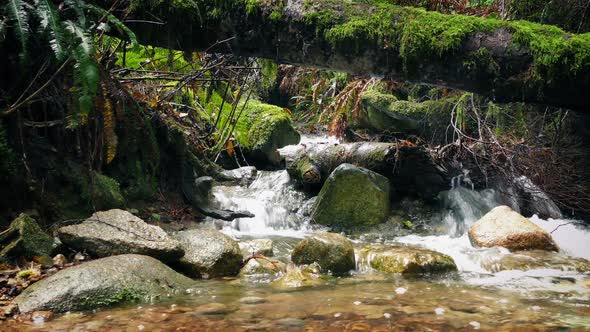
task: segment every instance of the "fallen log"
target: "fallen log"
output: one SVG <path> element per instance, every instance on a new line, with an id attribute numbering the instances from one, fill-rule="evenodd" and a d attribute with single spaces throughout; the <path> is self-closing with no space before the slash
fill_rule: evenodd
<path id="1" fill-rule="evenodd" d="M 147 1 L 131 0 L 117 15 L 125 18 L 142 43 L 189 51 L 205 50 L 213 52 L 268 58 L 283 63 L 318 67 L 358 74 L 368 74 L 471 91 L 492 98 L 498 102 L 520 101 L 586 110 L 590 107 L 590 99 L 586 96 L 590 88 L 590 34 L 570 34 L 556 27 L 521 21 L 509 21 L 460 15 L 448 15 L 373 1 L 315 0 L 267 1 L 229 0 L 225 1 L 195 0 L 171 0 Z M 107 9 L 111 8 L 113 1 L 95 0 L 97 4 Z M 153 19 L 161 20 L 162 24 L 152 24 Z"/>
<path id="2" fill-rule="evenodd" d="M 361 142 L 357 143 L 304 145 L 294 152 L 285 156 L 287 170 L 295 184 L 305 189 L 315 191 L 319 190 L 332 171 L 341 164 L 347 163 L 366 168 L 388 177 L 391 181 L 393 191 L 401 195 L 415 195 L 425 199 L 433 198 L 439 192 L 449 188 L 449 182 L 445 170 L 434 162 L 428 151 L 420 147 L 412 146 L 404 146 L 394 143 Z"/>

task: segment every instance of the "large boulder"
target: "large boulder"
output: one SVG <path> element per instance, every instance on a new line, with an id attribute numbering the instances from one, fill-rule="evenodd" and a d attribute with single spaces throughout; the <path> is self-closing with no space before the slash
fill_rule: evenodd
<path id="1" fill-rule="evenodd" d="M 390 193 L 389 180 L 383 176 L 367 169 L 349 164 L 342 164 L 332 172 L 324 184 L 315 202 L 311 218 L 318 224 L 330 226 L 338 230 L 350 230 L 378 224 L 386 219 L 390 211 Z"/>
<path id="2" fill-rule="evenodd" d="M 291 256 L 292 261 L 296 264 L 300 265 L 317 263 L 324 272 L 330 272 L 336 274 L 344 274 L 355 268 L 355 260 L 354 249 L 351 242 L 346 238 L 339 234 L 324 232 L 319 232 L 299 242 L 294 249 Z"/>
<path id="3" fill-rule="evenodd" d="M 512 250 L 528 250 L 535 249 L 557 251 L 558 247 L 554 242 L 550 234 L 529 220 L 507 206 L 498 206 L 485 215 L 470 227 L 468 232 L 469 238 L 472 244 L 477 247 L 489 247 L 500 246 Z"/>
<path id="4" fill-rule="evenodd" d="M 90 218 L 79 224 L 62 227 L 58 229 L 58 237 L 64 244 L 77 250 L 84 250 L 99 257 L 103 257 L 122 254 L 138 254 L 151 256 L 164 261 L 174 262 L 185 254 L 179 243 L 170 237 L 159 227 L 147 224 L 143 220 L 124 210 L 114 209 L 108 211 L 96 212 Z"/>
<path id="5" fill-rule="evenodd" d="M 2 248 L 0 251 L 0 261 L 4 261 L 22 256 L 28 259 L 31 259 L 36 256 L 48 256 L 54 248 L 54 242 L 53 238 L 43 231 L 34 219 L 25 214 L 20 214 L 17 218 L 12 221 L 7 231 L 0 236 L 0 244 Z"/>
<path id="6" fill-rule="evenodd" d="M 182 231 L 175 234 L 174 238 L 180 241 L 181 245 L 185 252 L 184 256 L 180 261 L 181 268 L 189 275 L 195 277 L 214 277 L 233 276 L 238 274 L 242 265 L 242 254 L 239 246 L 237 242 L 228 236 L 214 229 L 193 229 L 195 230 Z"/>
<path id="7" fill-rule="evenodd" d="M 416 274 L 437 273 L 456 271 L 457 267 L 453 259 L 449 256 L 430 250 L 416 247 L 404 246 L 381 246 L 373 245 L 362 248 L 359 253 L 359 265 L 367 265 L 375 270 L 388 273 Z"/>
<path id="8" fill-rule="evenodd" d="M 21 312 L 29 312 L 39 310 L 48 310 L 58 312 L 90 310 L 102 307 L 126 303 L 151 300 L 155 297 L 183 291 L 191 287 L 193 281 L 186 277 L 174 271 L 156 259 L 147 256 L 137 255 L 121 255 L 96 260 L 63 270 L 34 284 L 22 292 L 14 301 L 18 306 Z"/>

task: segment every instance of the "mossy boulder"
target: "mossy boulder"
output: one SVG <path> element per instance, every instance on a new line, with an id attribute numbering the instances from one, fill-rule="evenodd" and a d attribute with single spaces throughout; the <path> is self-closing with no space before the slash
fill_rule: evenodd
<path id="1" fill-rule="evenodd" d="M 184 253 L 179 242 L 173 239 L 163 230 L 158 226 L 150 225 L 127 211 L 116 209 L 107 211 L 97 212 L 80 224 L 65 226 L 58 229 L 57 234 L 63 244 L 80 251 L 85 251 L 99 257 L 103 257 L 122 254 L 138 254 L 150 256 L 168 262 L 173 262 L 181 258 Z"/>
<path id="2" fill-rule="evenodd" d="M 3 247 L 0 251 L 0 261 L 6 261 L 14 258 L 23 257 L 30 259 L 37 256 L 49 256 L 54 248 L 55 244 L 53 238 L 43 231 L 34 219 L 25 214 L 20 214 L 17 218 L 12 221 L 7 232 L 0 237 L 0 243 Z"/>
<path id="3" fill-rule="evenodd" d="M 312 218 L 316 223 L 329 226 L 338 230 L 346 230 L 357 229 L 381 223 L 386 219 L 390 211 L 390 186 L 387 178 L 375 172 L 349 164 L 342 164 L 335 169 L 327 179 L 322 188 L 314 205 L 312 213 Z"/>
<path id="4" fill-rule="evenodd" d="M 355 259 L 354 250 L 351 242 L 345 237 L 339 234 L 324 232 L 318 232 L 298 243 L 291 254 L 291 258 L 294 263 L 300 265 L 317 263 L 323 272 L 330 272 L 336 274 L 344 274 L 355 268 Z"/>
<path id="5" fill-rule="evenodd" d="M 261 162 L 270 162 L 275 164 L 280 161 L 280 156 L 277 149 L 288 145 L 297 144 L 300 139 L 300 134 L 294 129 L 290 113 L 286 110 L 280 107 L 268 104 L 255 100 L 249 100 L 246 105 L 240 103 L 238 106 L 238 111 L 243 110 L 241 115 L 237 120 L 233 133 L 241 148 L 251 157 L 256 161 Z M 206 109 L 212 113 L 216 113 L 223 103 L 224 107 L 221 110 L 221 119 L 218 123 L 219 128 L 222 129 L 226 126 L 232 112 L 231 102 L 223 102 L 223 98 L 218 94 L 214 92 L 209 98 Z"/>
<path id="6" fill-rule="evenodd" d="M 206 278 L 215 277 L 234 276 L 238 274 L 242 265 L 242 253 L 237 242 L 228 236 L 214 229 L 193 229 L 195 230 L 182 231 L 175 234 L 174 238 L 180 242 L 185 254 L 180 261 L 180 268 L 189 275 L 193 277 L 201 277 Z"/>
<path id="7" fill-rule="evenodd" d="M 165 297 L 170 294 L 181 292 L 191 287 L 194 281 L 174 271 L 159 261 L 151 257 L 139 255 L 120 255 L 96 260 L 63 270 L 34 284 L 21 293 L 14 301 L 18 306 L 21 312 L 29 312 L 39 310 L 47 310 L 58 312 L 92 310 L 98 308 L 134 302 L 152 301 L 159 296 Z"/>
<path id="8" fill-rule="evenodd" d="M 470 227 L 468 233 L 471 243 L 476 247 L 489 247 L 500 246 L 512 250 L 528 250 L 537 249 L 542 250 L 557 251 L 558 249 L 550 234 L 529 220 L 507 206 L 498 206 L 485 215 Z"/>
<path id="9" fill-rule="evenodd" d="M 279 279 L 271 283 L 271 286 L 279 290 L 287 290 L 295 288 L 309 287 L 313 287 L 325 285 L 329 281 L 329 277 L 321 274 L 319 265 L 315 264 L 311 264 L 297 267 L 293 265 L 288 265 L 286 273 Z"/>
<path id="10" fill-rule="evenodd" d="M 457 271 L 457 267 L 454 261 L 450 256 L 430 250 L 415 247 L 405 246 L 380 246 L 374 245 L 362 248 L 359 252 L 359 264 L 368 265 L 375 270 L 388 273 L 417 274 L 446 273 L 445 272 Z"/>

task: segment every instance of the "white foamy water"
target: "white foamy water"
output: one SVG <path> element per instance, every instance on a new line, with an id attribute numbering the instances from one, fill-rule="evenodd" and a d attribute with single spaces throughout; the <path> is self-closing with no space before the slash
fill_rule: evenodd
<path id="1" fill-rule="evenodd" d="M 552 219 L 544 220 L 535 215 L 530 218 L 530 220 L 548 232 L 551 233 L 552 237 L 559 247 L 561 251 L 571 256 L 584 258 L 590 260 L 590 229 L 580 226 L 581 221 L 562 219 Z"/>
<path id="2" fill-rule="evenodd" d="M 220 208 L 234 210 L 245 210 L 255 214 L 254 218 L 240 218 L 224 224 L 222 231 L 227 234 L 234 237 L 245 235 L 260 236 L 279 235 L 291 237 L 303 237 L 309 232 L 308 225 L 297 213 L 298 209 L 304 202 L 306 196 L 296 191 L 290 185 L 289 176 L 286 171 L 259 171 L 256 178 L 248 187 L 234 186 L 217 186 L 213 188 L 213 195 L 215 200 Z"/>

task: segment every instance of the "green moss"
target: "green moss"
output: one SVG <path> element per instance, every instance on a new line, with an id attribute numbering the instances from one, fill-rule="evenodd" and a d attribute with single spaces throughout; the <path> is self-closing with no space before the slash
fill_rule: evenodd
<path id="1" fill-rule="evenodd" d="M 80 298 L 77 307 L 80 310 L 92 310 L 103 307 L 107 307 L 119 304 L 129 303 L 133 303 L 142 300 L 146 295 L 142 292 L 138 291 L 134 289 L 123 289 L 113 292 L 105 292 L 86 297 Z"/>
<path id="2" fill-rule="evenodd" d="M 381 175 L 366 169 L 347 164 L 342 164 L 333 171 L 324 184 L 313 207 L 312 218 L 316 223 L 329 226 L 338 231 L 345 230 L 355 230 L 378 224 L 385 221 L 390 211 L 390 195 L 389 180 Z"/>
<path id="3" fill-rule="evenodd" d="M 403 247 L 393 246 L 389 247 L 383 246 L 369 246 L 362 249 L 359 255 L 361 259 L 369 260 L 370 266 L 375 270 L 388 273 L 417 274 L 432 273 L 443 273 L 457 270 L 456 264 L 450 256 L 429 250 L 409 247 Z"/>
<path id="4" fill-rule="evenodd" d="M 234 117 L 240 115 L 235 124 L 233 134 L 239 144 L 248 152 L 258 155 L 265 156 L 272 159 L 276 149 L 290 144 L 294 144 L 298 143 L 300 137 L 293 127 L 290 113 L 283 108 L 268 104 L 255 100 L 251 100 L 245 105 L 240 102 L 234 112 Z M 220 130 L 226 129 L 226 133 L 221 133 L 226 137 L 219 140 L 223 143 L 228 139 L 230 134 L 227 129 L 232 127 L 228 124 L 232 110 L 232 105 L 228 102 L 223 102 L 223 98 L 214 91 L 208 97 L 205 92 L 200 92 L 200 98 L 211 118 L 216 118 L 222 103 L 221 118 L 217 125 Z"/>
<path id="5" fill-rule="evenodd" d="M 0 260 L 6 260 L 20 256 L 30 259 L 36 256 L 43 256 L 50 255 L 54 247 L 53 239 L 49 235 L 43 231 L 34 219 L 25 214 L 20 214 L 10 225 L 11 231 L 0 238 L 0 242 L 3 246 L 0 252 Z"/>
<path id="6" fill-rule="evenodd" d="M 122 194 L 119 183 L 115 180 L 105 175 L 95 172 L 93 172 L 92 178 L 79 174 L 80 178 L 77 178 L 78 184 L 81 190 L 81 199 L 88 202 L 96 209 L 101 210 L 124 207 L 125 203 L 125 200 Z"/>

